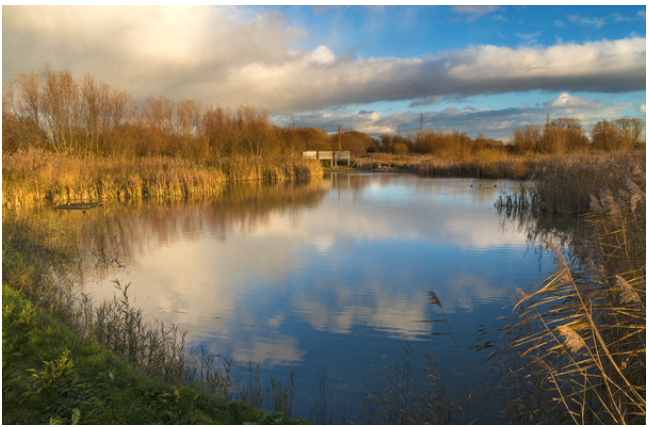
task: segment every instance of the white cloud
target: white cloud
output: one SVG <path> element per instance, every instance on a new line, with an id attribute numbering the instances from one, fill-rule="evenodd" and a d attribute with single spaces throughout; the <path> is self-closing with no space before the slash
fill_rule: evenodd
<path id="1" fill-rule="evenodd" d="M 646 103 L 642 103 L 639 108 L 639 112 L 645 114 L 646 112 Z"/>
<path id="2" fill-rule="evenodd" d="M 311 58 L 313 62 L 318 65 L 328 65 L 332 64 L 335 60 L 335 56 L 333 52 L 326 46 L 320 45 L 311 53 Z"/>
<path id="3" fill-rule="evenodd" d="M 532 90 L 619 92 L 645 89 L 646 73 L 645 63 L 646 41 L 638 37 L 618 40 L 553 45 L 549 47 L 524 47 L 515 49 L 496 46 L 474 46 L 460 51 L 442 52 L 434 56 L 407 58 L 337 56 L 328 46 L 322 45 L 311 51 L 296 51 L 290 47 L 295 41 L 307 37 L 302 31 L 288 27 L 284 17 L 279 13 L 250 16 L 240 9 L 228 7 L 51 7 L 3 6 L 3 68 L 18 71 L 38 70 L 47 63 L 56 69 L 67 69 L 78 75 L 91 74 L 104 81 L 132 91 L 136 97 L 164 95 L 176 99 L 192 99 L 229 106 L 250 105 L 276 112 L 311 110 L 354 104 L 402 100 L 424 100 L 434 102 L 438 97 L 457 94 L 464 96 Z M 489 12 L 492 8 L 464 9 L 463 13 Z M 366 123 L 366 129 L 379 129 L 377 123 Z"/>
<path id="4" fill-rule="evenodd" d="M 606 104 L 594 99 L 574 96 L 567 93 L 562 93 L 553 101 L 545 103 L 544 108 L 550 113 L 552 117 L 566 117 L 583 118 L 585 126 L 593 125 L 599 118 L 623 116 L 623 111 L 631 107 L 630 103 L 618 104 Z"/>
<path id="5" fill-rule="evenodd" d="M 562 108 L 576 106 L 581 106 L 589 103 L 582 98 L 576 97 L 571 95 L 567 93 L 561 93 L 557 99 L 549 104 L 553 107 L 557 107 Z"/>

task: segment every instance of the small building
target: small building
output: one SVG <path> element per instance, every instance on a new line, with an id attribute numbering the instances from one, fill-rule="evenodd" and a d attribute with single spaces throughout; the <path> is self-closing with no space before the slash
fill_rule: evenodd
<path id="1" fill-rule="evenodd" d="M 331 166 L 337 166 L 340 161 L 346 161 L 346 165 L 349 166 L 350 164 L 350 151 L 304 151 L 303 154 L 304 158 L 330 162 Z"/>

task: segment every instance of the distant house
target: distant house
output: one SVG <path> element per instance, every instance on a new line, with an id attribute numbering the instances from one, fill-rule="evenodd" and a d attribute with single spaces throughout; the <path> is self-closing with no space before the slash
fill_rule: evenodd
<path id="1" fill-rule="evenodd" d="M 340 161 L 346 161 L 346 166 L 350 165 L 350 151 L 304 151 L 303 154 L 304 158 L 309 159 L 324 161 L 329 161 L 332 166 L 337 166 Z"/>

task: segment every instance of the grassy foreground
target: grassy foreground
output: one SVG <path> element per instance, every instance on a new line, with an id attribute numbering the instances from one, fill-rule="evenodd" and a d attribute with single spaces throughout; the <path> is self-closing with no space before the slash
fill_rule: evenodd
<path id="1" fill-rule="evenodd" d="M 8 285 L 3 285 L 2 295 L 3 349 L 3 389 L 2 394 L 3 424 L 196 424 L 293 423 L 279 414 L 268 414 L 253 406 L 231 401 L 196 386 L 169 383 L 147 376 L 90 339 L 83 338 L 34 304 L 22 294 Z"/>

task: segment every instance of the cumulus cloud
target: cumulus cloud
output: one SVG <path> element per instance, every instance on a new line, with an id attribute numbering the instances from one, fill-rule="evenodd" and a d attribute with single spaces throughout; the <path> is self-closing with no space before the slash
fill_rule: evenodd
<path id="1" fill-rule="evenodd" d="M 244 104 L 279 112 L 320 109 L 351 104 L 407 100 L 418 106 L 446 95 L 471 95 L 531 90 L 619 92 L 645 89 L 646 73 L 645 63 L 646 41 L 639 37 L 610 41 L 563 44 L 546 47 L 523 47 L 515 49 L 496 46 L 473 46 L 463 50 L 413 58 L 336 56 L 330 47 L 321 45 L 311 51 L 291 49 L 295 41 L 307 37 L 304 32 L 288 26 L 283 15 L 276 13 L 247 16 L 245 9 L 225 7 L 57 7 L 4 6 L 3 11 L 3 68 L 15 71 L 39 70 L 46 63 L 57 69 L 67 69 L 76 75 L 91 74 L 102 80 L 131 90 L 136 97 L 164 95 L 176 99 L 191 99 L 231 106 Z M 464 13 L 493 11 L 488 9 L 458 9 Z"/>
<path id="2" fill-rule="evenodd" d="M 328 65 L 333 64 L 335 60 L 335 56 L 333 52 L 327 47 L 323 45 L 319 45 L 311 54 L 311 58 L 314 64 L 321 65 Z"/>
<path id="3" fill-rule="evenodd" d="M 544 126 L 547 113 L 552 118 L 567 117 L 580 119 L 584 129 L 588 131 L 597 121 L 607 118 L 625 116 L 627 111 L 639 111 L 645 114 L 645 103 L 640 106 L 629 103 L 605 103 L 592 98 L 582 97 L 563 92 L 551 100 L 538 105 L 510 107 L 501 109 L 476 108 L 468 104 L 461 108 L 449 107 L 439 111 L 428 111 L 423 114 L 424 128 L 429 129 L 442 130 L 450 132 L 456 129 L 466 133 L 474 138 L 481 132 L 492 138 L 509 141 L 515 129 L 527 125 Z M 308 123 L 318 128 L 335 129 L 341 124 L 347 130 L 352 129 L 376 135 L 399 133 L 404 136 L 409 132 L 417 130 L 420 125 L 421 113 L 409 111 L 394 113 L 384 113 L 370 115 L 363 111 L 356 111 L 345 107 L 331 110 L 318 110 L 296 113 L 295 117 L 299 123 Z M 275 119 L 277 123 L 288 123 L 287 116 L 276 115 Z"/>

